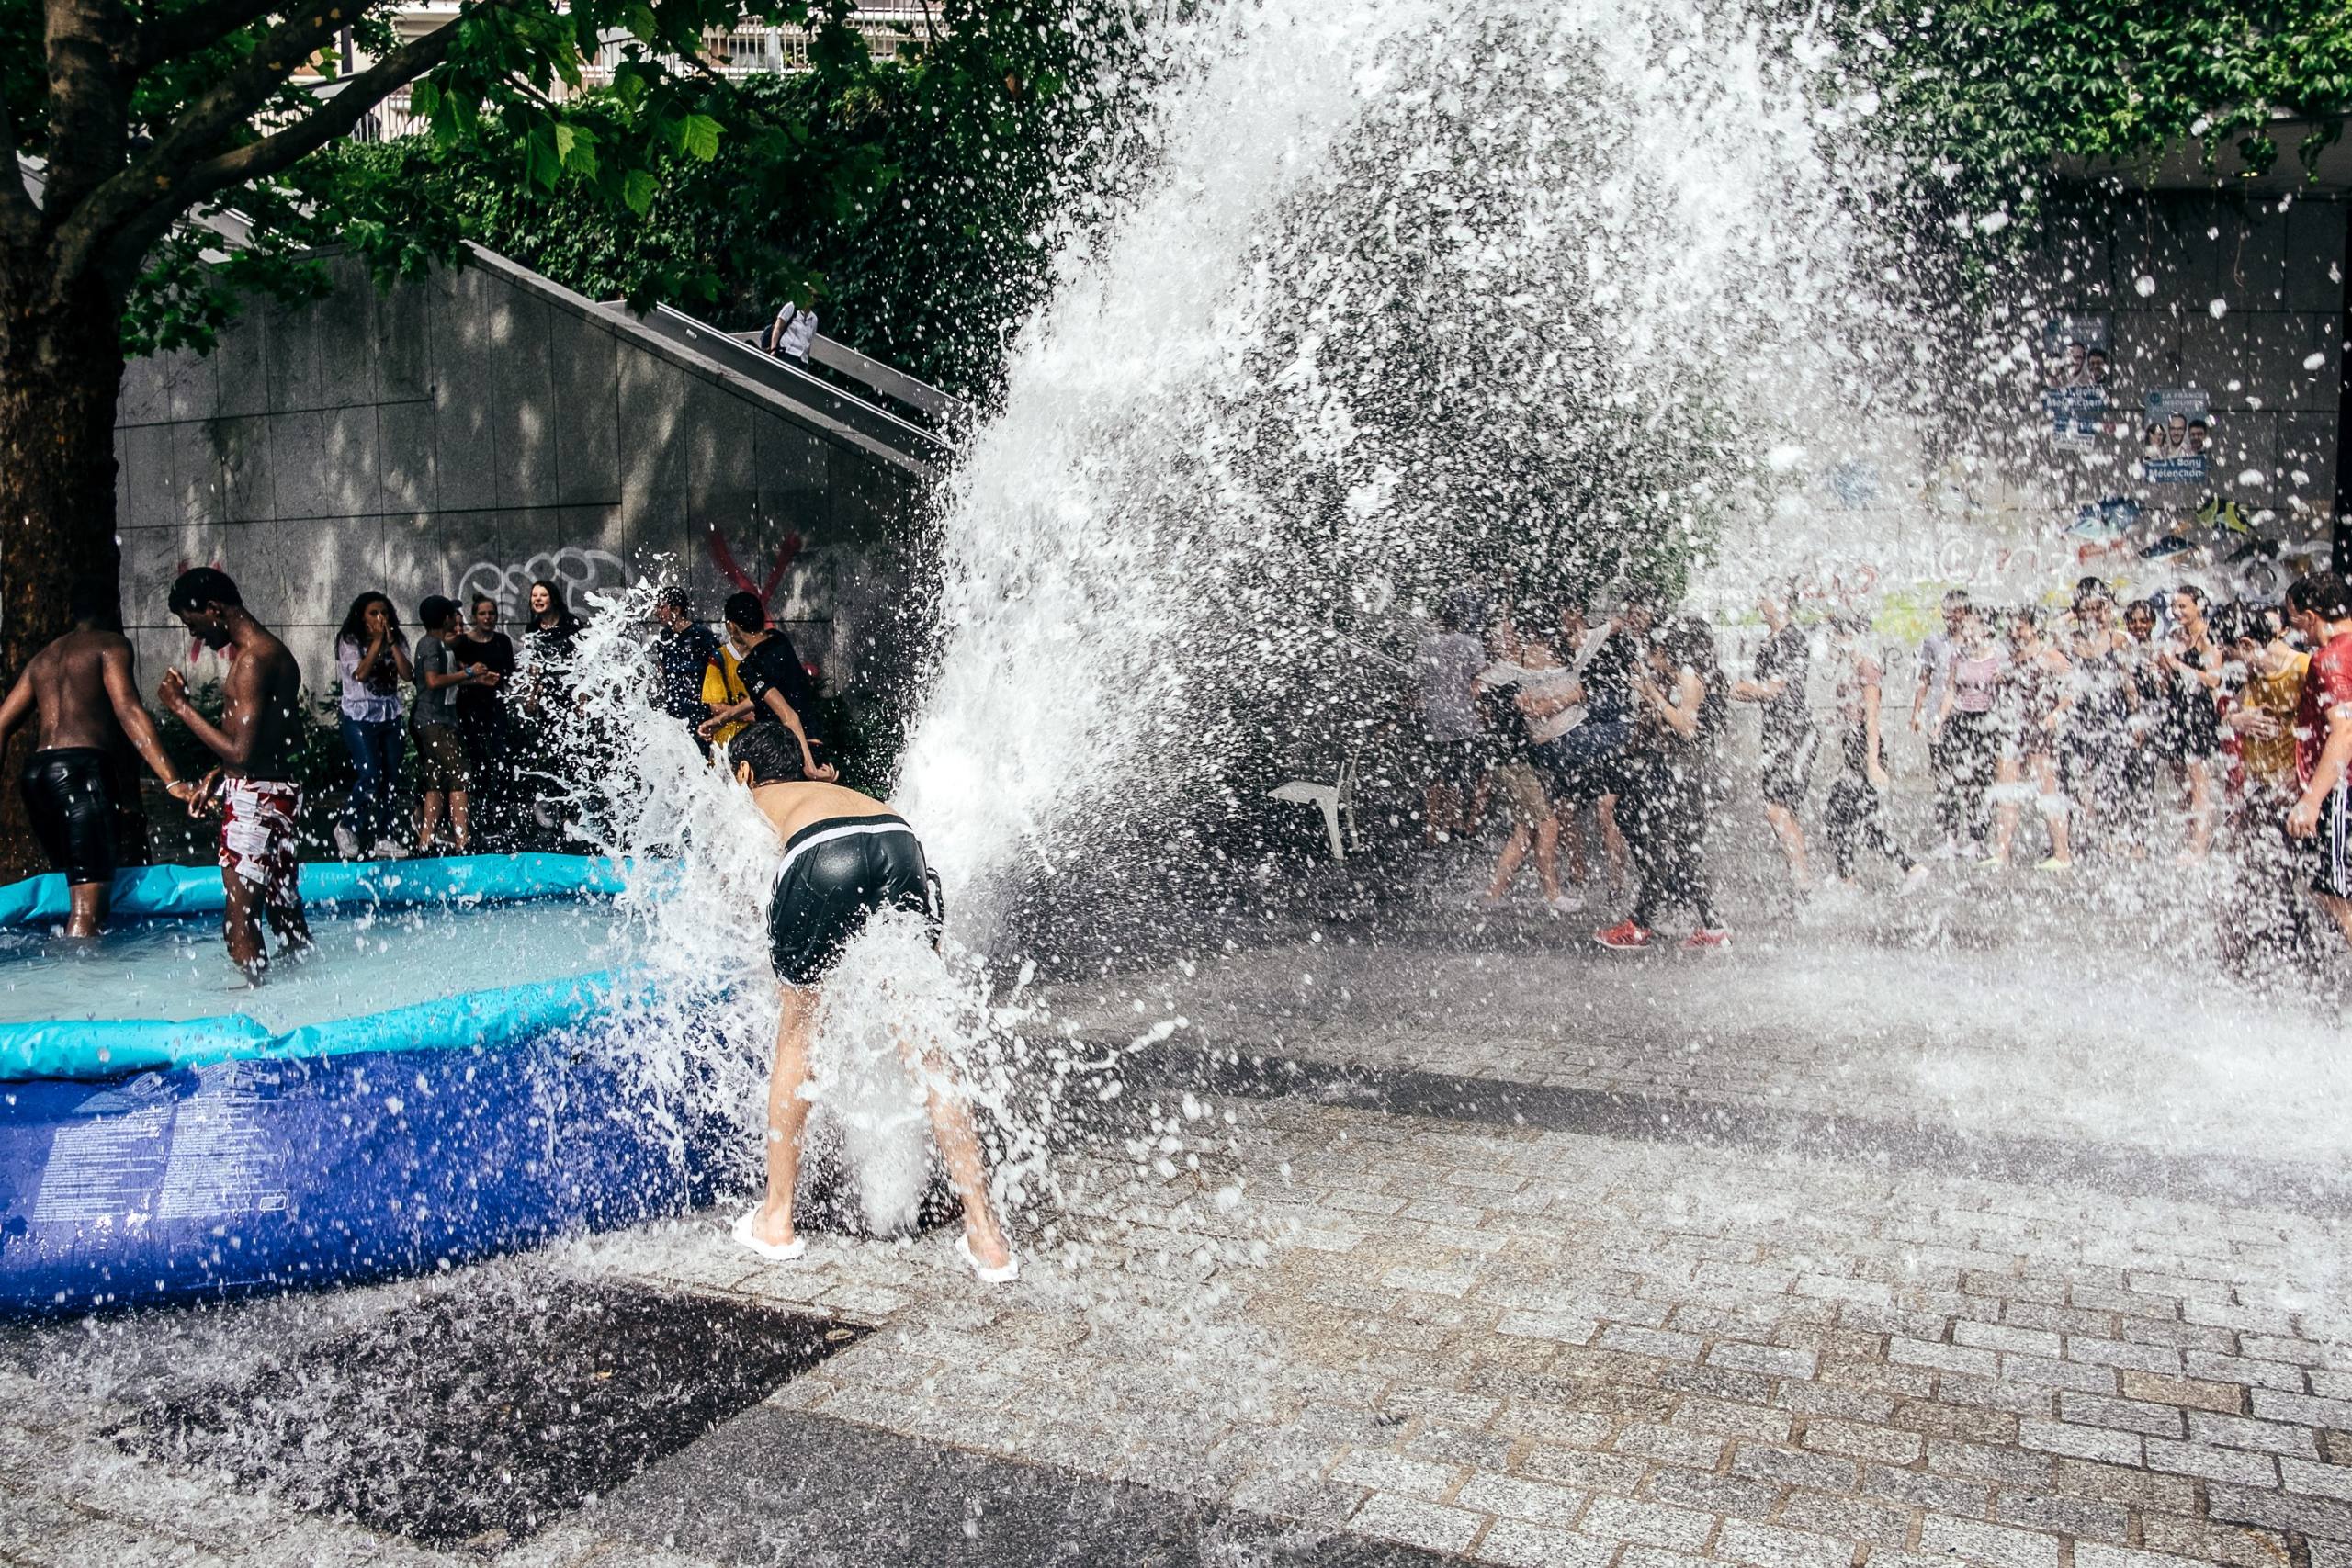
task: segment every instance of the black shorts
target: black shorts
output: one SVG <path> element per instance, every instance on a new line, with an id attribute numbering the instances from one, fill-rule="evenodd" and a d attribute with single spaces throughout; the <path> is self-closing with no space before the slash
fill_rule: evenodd
<path id="1" fill-rule="evenodd" d="M 35 751 L 21 774 L 20 786 L 33 829 L 53 869 L 64 874 L 69 885 L 111 882 L 118 865 L 112 761 L 105 750 L 93 748 L 68 748 Z"/>
<path id="2" fill-rule="evenodd" d="M 875 910 L 902 908 L 924 917 L 935 943 L 944 912 L 918 840 L 902 818 L 888 815 L 823 819 L 797 830 L 787 843 L 774 881 L 767 915 L 771 961 L 778 978 L 790 986 L 818 985 Z"/>
<path id="3" fill-rule="evenodd" d="M 1800 808 L 1808 789 L 1812 768 L 1818 747 L 1818 730 L 1810 725 L 1793 736 L 1780 739 L 1767 748 L 1760 776 L 1760 790 L 1765 802 L 1794 811 Z"/>
<path id="4" fill-rule="evenodd" d="M 2313 837 L 2304 841 L 2311 869 L 2310 887 L 2313 892 L 2335 898 L 2352 900 L 2352 778 L 2342 779 L 2323 803 Z"/>
<path id="5" fill-rule="evenodd" d="M 2219 753 L 2221 742 L 2218 711 L 2212 700 L 2202 697 L 2175 699 L 2167 707 L 2158 727 L 2158 741 L 2165 758 L 2176 763 L 2211 760 Z"/>

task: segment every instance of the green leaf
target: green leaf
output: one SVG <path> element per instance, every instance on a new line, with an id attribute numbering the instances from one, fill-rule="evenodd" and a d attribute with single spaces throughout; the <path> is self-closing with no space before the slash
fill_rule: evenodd
<path id="1" fill-rule="evenodd" d="M 624 177 L 622 186 L 623 200 L 630 210 L 640 218 L 647 214 L 659 189 L 659 182 L 651 172 L 640 168 L 629 170 Z"/>
<path id="2" fill-rule="evenodd" d="M 679 150 L 706 164 L 715 158 L 719 147 L 722 127 L 717 119 L 707 115 L 695 114 L 687 116 L 681 124 Z"/>

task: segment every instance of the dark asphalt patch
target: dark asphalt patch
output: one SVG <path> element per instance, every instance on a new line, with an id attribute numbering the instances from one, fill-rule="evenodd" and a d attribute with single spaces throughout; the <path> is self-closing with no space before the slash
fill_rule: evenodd
<path id="1" fill-rule="evenodd" d="M 302 1347 L 260 1373 L 235 1384 L 201 1387 L 151 1408 L 115 1434 L 126 1449 L 170 1461 L 205 1463 L 234 1472 L 240 1483 L 436 1548 L 495 1551 L 681 1449 L 860 1337 L 865 1330 L 749 1303 L 636 1287 L 548 1280 L 531 1293 L 449 1292 L 358 1328 Z"/>
<path id="2" fill-rule="evenodd" d="M 1644 1097 L 1593 1090 L 1165 1043 L 1127 1053 L 1120 1074 L 1129 1090 L 1185 1089 L 1247 1099 L 1293 1100 L 1359 1111 L 1643 1141 L 1743 1147 L 1980 1180 L 2078 1185 L 2114 1194 L 2335 1215 L 2352 1211 L 2352 1179 L 2344 1171 L 2290 1163 L 2203 1154 L 2178 1157 L 2151 1149 L 1970 1133 L 1939 1122 L 1850 1117 L 1668 1096 Z"/>
<path id="3" fill-rule="evenodd" d="M 955 1448 L 814 1414 L 764 1407 L 748 1412 L 604 1499 L 582 1517 L 596 1531 L 731 1563 L 825 1568 L 1438 1568 L 1459 1561 L 1355 1535 L 1229 1511 L 1182 1495 Z"/>

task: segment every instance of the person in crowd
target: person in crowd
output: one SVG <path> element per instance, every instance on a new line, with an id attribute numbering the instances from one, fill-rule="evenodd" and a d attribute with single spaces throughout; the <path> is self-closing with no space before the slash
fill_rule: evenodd
<path id="1" fill-rule="evenodd" d="M 1623 922 L 1593 933 L 1602 946 L 1623 950 L 1645 948 L 1656 942 L 1658 919 L 1671 904 L 1690 908 L 1697 924 L 1681 945 L 1688 951 L 1727 946 L 1731 936 L 1715 914 L 1704 862 L 1704 838 L 1720 773 L 1720 744 L 1727 721 L 1727 707 L 1712 630 L 1696 619 L 1680 618 L 1655 628 L 1644 672 L 1635 683 L 1642 733 L 1621 796 L 1640 886 L 1633 910 Z"/>
<path id="2" fill-rule="evenodd" d="M 535 580 L 527 592 L 527 615 L 523 637 L 523 749 L 530 752 L 529 765 L 518 771 L 517 780 L 528 800 L 530 814 L 541 832 L 552 832 L 558 826 L 556 814 L 547 798 L 548 786 L 559 777 L 567 748 L 576 739 L 571 729 L 575 705 L 572 667 L 583 623 L 569 605 L 559 584 L 548 579 Z"/>
<path id="3" fill-rule="evenodd" d="M 340 680 L 337 729 L 354 767 L 354 783 L 332 831 L 338 854 L 349 861 L 368 853 L 379 858 L 399 858 L 408 852 L 396 835 L 401 763 L 405 743 L 401 720 L 401 685 L 413 677 L 409 646 L 390 600 L 380 592 L 361 592 L 352 603 L 334 641 Z"/>
<path id="4" fill-rule="evenodd" d="M 2196 586 L 2183 585 L 2171 595 L 2174 635 L 2157 657 L 2165 678 L 2159 712 L 2160 755 L 2185 776 L 2190 799 L 2188 843 L 2177 858 L 2182 864 L 2201 861 L 2209 854 L 2212 838 L 2216 769 L 2221 749 L 2218 700 L 2224 660 L 2207 621 L 2209 596 Z"/>
<path id="5" fill-rule="evenodd" d="M 1826 806 L 1826 823 L 1837 881 L 1849 888 L 1857 884 L 1856 849 L 1864 843 L 1894 863 L 1903 874 L 1902 891 L 1916 892 L 1928 879 L 1927 866 L 1913 860 L 1894 840 L 1883 821 L 1883 798 L 1892 786 L 1883 754 L 1882 718 L 1883 667 L 1869 642 L 1871 625 L 1867 615 L 1848 612 L 1833 618 L 1837 660 L 1837 710 L 1841 728 L 1841 772 L 1832 785 Z"/>
<path id="6" fill-rule="evenodd" d="M 297 956 L 313 948 L 299 886 L 298 822 L 302 799 L 298 764 L 303 724 L 300 668 L 289 650 L 246 610 L 234 581 L 215 568 L 196 568 L 179 574 L 168 593 L 168 606 L 191 636 L 217 652 L 229 652 L 221 719 L 217 726 L 196 708 L 178 669 L 164 672 L 158 699 L 219 761 L 200 784 L 191 810 L 217 802 L 222 812 L 219 853 L 224 889 L 224 941 L 232 960 L 254 986 L 264 982 L 270 963 L 260 931 L 265 917 L 285 956 Z"/>
<path id="7" fill-rule="evenodd" d="M 1946 699 L 1951 688 L 1951 670 L 1962 648 L 1961 637 L 1972 604 L 1969 594 L 1961 589 L 1946 592 L 1941 603 L 1941 629 L 1924 639 L 1918 654 L 1918 676 L 1909 714 L 1909 729 L 1925 735 L 1936 802 L 1936 819 L 1942 840 L 1933 855 L 1941 860 L 1957 860 L 1968 837 L 1961 810 L 1961 790 L 1945 721 Z"/>
<path id="8" fill-rule="evenodd" d="M 2106 827 L 2102 809 L 2121 798 L 2125 758 L 2129 754 L 2134 697 L 2129 672 L 2130 654 L 2127 636 L 2114 625 L 2114 596 L 2108 585 L 2097 576 L 2086 576 L 2076 583 L 2072 610 L 2056 649 L 2068 661 L 2065 713 L 2056 754 L 2057 779 L 2077 829 Z"/>
<path id="9" fill-rule="evenodd" d="M 2113 774 L 2118 795 L 2110 811 L 2119 845 L 2132 858 L 2144 858 L 2152 842 L 2163 739 L 2160 728 L 2168 681 L 2161 660 L 2165 645 L 2154 636 L 2160 622 L 2158 600 L 2137 598 L 2125 607 L 2120 657 L 2126 683 L 2128 744 Z"/>
<path id="10" fill-rule="evenodd" d="M 467 642 L 460 627 L 458 604 L 437 593 L 423 600 L 418 615 L 424 633 L 414 658 L 415 685 L 410 728 L 417 753 L 421 810 L 417 846 L 420 853 L 432 853 L 440 844 L 445 810 L 450 848 L 459 854 L 470 853 L 470 770 L 457 715 L 460 691 L 470 685 L 496 686 L 502 678 L 481 662 L 462 663 L 458 649 Z"/>
<path id="11" fill-rule="evenodd" d="M 1819 740 L 1806 696 L 1810 670 L 1810 640 L 1794 621 L 1795 594 L 1784 587 L 1762 594 L 1758 604 L 1769 635 L 1756 657 L 1753 676 L 1731 686 L 1732 699 L 1757 704 L 1761 714 L 1761 787 L 1766 815 L 1781 845 L 1794 888 L 1803 893 L 1811 886 L 1805 837 L 1800 816 Z"/>
<path id="12" fill-rule="evenodd" d="M 2336 573 L 2323 571 L 2298 580 L 2287 590 L 2286 602 L 2291 623 L 2312 649 L 2301 694 L 2296 719 L 2298 796 L 2287 818 L 2288 835 L 2306 846 L 2311 891 L 2348 942 L 2352 942 L 2352 585 Z"/>
<path id="13" fill-rule="evenodd" d="M 1615 615 L 1590 628 L 1581 603 L 1564 598 L 1559 612 L 1562 648 L 1575 648 L 1581 665 L 1577 696 L 1585 716 L 1555 738 L 1534 748 L 1532 757 L 1549 779 L 1563 818 L 1571 880 L 1581 886 L 1585 878 L 1581 816 L 1584 806 L 1590 805 L 1608 863 L 1611 898 L 1623 898 L 1631 872 L 1631 852 L 1618 820 L 1619 792 L 1638 727 L 1639 700 L 1634 686 L 1645 673 L 1650 637 L 1656 624 L 1656 608 L 1645 600 L 1629 600 Z"/>
<path id="14" fill-rule="evenodd" d="M 667 584 L 656 592 L 653 609 L 658 629 L 654 649 L 658 682 L 657 699 L 659 708 L 695 732 L 707 714 L 702 696 L 706 678 L 718 653 L 718 638 L 710 629 L 693 620 L 690 599 L 683 588 Z M 696 734 L 707 754 L 710 743 Z"/>
<path id="15" fill-rule="evenodd" d="M 1430 845 L 1447 841 L 1454 832 L 1470 832 L 1484 815 L 1488 789 L 1484 742 L 1476 704 L 1476 679 L 1487 661 L 1479 638 L 1469 631 L 1466 595 L 1451 594 L 1438 606 L 1432 631 L 1422 639 L 1416 652 L 1417 692 L 1428 776 L 1424 797 L 1424 836 Z"/>
<path id="16" fill-rule="evenodd" d="M 759 723 L 739 734 L 726 756 L 734 775 L 774 832 L 780 851 L 765 913 L 769 957 L 782 996 L 768 1100 L 765 1151 L 767 1190 L 763 1201 L 738 1218 L 732 1231 L 739 1243 L 773 1262 L 802 1258 L 807 1243 L 795 1230 L 793 1213 L 801 1143 L 808 1111 L 808 1058 L 826 977 L 873 914 L 899 909 L 924 920 L 936 942 L 944 908 L 914 830 L 885 803 L 806 774 L 807 752 L 783 723 Z M 922 1042 L 910 1030 L 900 1033 L 901 1050 L 922 1089 L 942 1161 L 963 1208 L 964 1230 L 956 1247 L 967 1265 L 986 1283 L 1010 1282 L 1019 1265 L 995 1213 L 972 1110 L 952 1065 L 935 1043 Z"/>
<path id="17" fill-rule="evenodd" d="M 485 594 L 476 593 L 468 606 L 464 642 L 456 650 L 462 662 L 480 665 L 498 679 L 472 682 L 458 687 L 456 712 L 473 789 L 469 797 L 475 839 L 500 849 L 512 840 L 515 807 L 510 761 L 512 726 L 507 708 L 511 684 L 519 665 L 514 643 L 498 626 L 498 602 Z"/>
<path id="18" fill-rule="evenodd" d="M 1508 612 L 1498 619 L 1491 637 L 1495 660 L 1479 675 L 1480 702 L 1494 710 L 1486 727 L 1501 752 L 1494 773 L 1514 817 L 1512 832 L 1500 853 L 1490 886 L 1470 904 L 1476 912 L 1500 907 L 1519 869 L 1532 850 L 1538 881 L 1547 908 L 1561 915 L 1577 907 L 1561 888 L 1557 857 L 1560 825 L 1554 799 L 1529 755 L 1532 747 L 1565 730 L 1575 675 L 1545 639 L 1522 633 Z"/>
<path id="19" fill-rule="evenodd" d="M 1989 615 L 1971 606 L 1962 615 L 1949 682 L 1939 712 L 1956 796 L 1955 816 L 1965 858 L 1973 861 L 1984 857 L 1992 840 L 1990 794 L 1996 784 L 2006 743 L 1998 707 L 2007 669 L 2007 650 Z"/>
<path id="20" fill-rule="evenodd" d="M 775 357 L 794 360 L 806 367 L 819 330 L 819 318 L 813 308 L 787 299 L 762 335 L 761 345 L 763 351 Z"/>
<path id="21" fill-rule="evenodd" d="M 719 721 L 707 734 L 699 724 L 696 732 L 710 745 L 722 749 L 732 742 L 734 736 L 752 721 L 749 715 L 750 696 L 741 681 L 740 661 L 746 649 L 739 643 L 737 631 L 729 626 L 719 639 L 718 654 L 705 670 L 701 695 L 706 722 Z M 732 709 L 741 716 L 727 720 L 721 716 Z"/>
<path id="22" fill-rule="evenodd" d="M 13 736 L 30 724 L 35 747 L 19 774 L 19 787 L 31 827 L 53 871 L 65 876 L 69 900 L 66 936 L 93 939 L 102 931 L 109 912 L 112 882 L 121 858 L 116 827 L 116 756 L 126 742 L 158 777 L 173 798 L 187 805 L 198 799 L 197 785 L 182 779 L 164 749 L 154 722 L 137 694 L 134 649 L 119 629 L 112 589 L 85 579 L 71 585 L 66 603 L 73 628 L 35 653 L 0 704 L 0 757 Z"/>
<path id="23" fill-rule="evenodd" d="M 815 686 L 786 633 L 771 625 L 765 609 L 757 595 L 746 591 L 729 596 L 722 612 L 730 637 L 745 649 L 737 666 L 747 696 L 703 721 L 697 731 L 706 740 L 726 725 L 740 719 L 783 725 L 799 745 L 808 778 L 829 784 L 838 777 L 837 771 L 820 755 L 825 749 L 824 738 L 814 729 L 817 713 Z"/>
<path id="24" fill-rule="evenodd" d="M 2000 761 L 1995 795 L 1999 798 L 1996 840 L 1985 866 L 2003 869 L 2008 865 L 2024 798 L 2038 797 L 2052 852 L 2036 868 L 2049 873 L 2073 869 L 2067 798 L 2061 786 L 2058 761 L 2065 718 L 2075 699 L 2068 656 L 2046 638 L 2041 613 L 2029 606 L 2013 612 L 2009 621 L 2009 649 L 2004 688 L 2007 738 Z"/>
<path id="25" fill-rule="evenodd" d="M 2285 833 L 2286 819 L 2299 794 L 2294 725 L 2309 657 L 2287 640 L 2284 613 L 2277 605 L 2245 604 L 2221 607 L 2214 616 L 2214 637 L 2227 652 L 2221 727 L 2236 751 L 2237 767 L 2227 820 L 2238 863 L 2235 893 L 2228 898 L 2221 932 L 2224 957 L 2237 964 L 2258 954 L 2285 955 L 2301 945 L 2306 932 L 2305 907 L 2293 880 L 2297 856 Z"/>

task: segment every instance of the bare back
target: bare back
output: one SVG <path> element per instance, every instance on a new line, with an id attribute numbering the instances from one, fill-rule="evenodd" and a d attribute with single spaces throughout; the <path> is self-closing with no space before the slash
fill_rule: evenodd
<path id="1" fill-rule="evenodd" d="M 131 648 L 127 638 L 118 632 L 82 626 L 54 640 L 35 656 L 25 671 L 35 709 L 35 748 L 41 750 L 84 748 L 113 750 L 122 744 L 124 736 L 108 687 L 110 675 L 127 686 L 131 681 Z"/>
<path id="2" fill-rule="evenodd" d="M 838 818 L 865 818 L 893 812 L 890 805 L 838 784 L 805 781 L 763 784 L 752 791 L 753 804 L 761 810 L 783 844 L 809 824 Z"/>
<path id="3" fill-rule="evenodd" d="M 254 739 L 243 764 L 225 763 L 224 773 L 266 781 L 290 780 L 298 775 L 300 673 L 299 664 L 281 640 L 255 624 L 249 634 L 237 643 L 238 652 L 223 682 L 224 707 L 220 729 L 232 738 L 250 726 Z"/>

